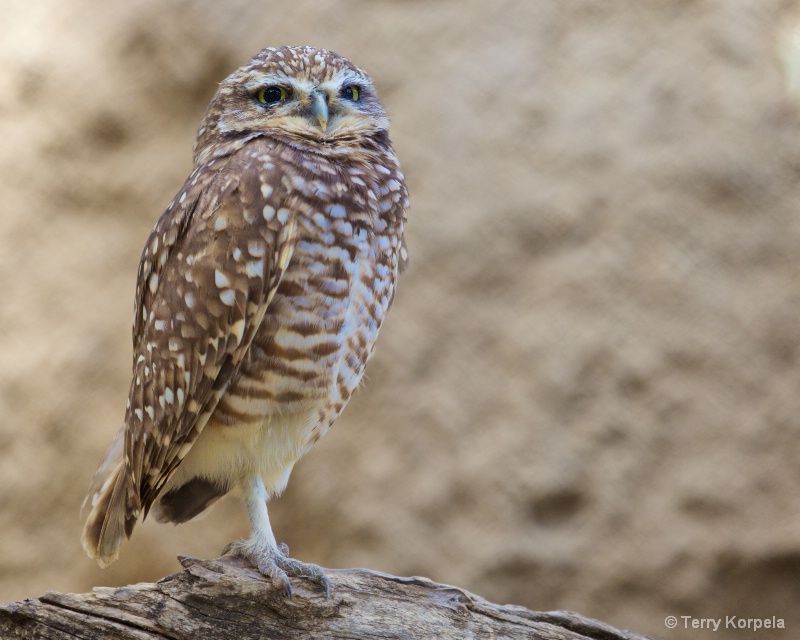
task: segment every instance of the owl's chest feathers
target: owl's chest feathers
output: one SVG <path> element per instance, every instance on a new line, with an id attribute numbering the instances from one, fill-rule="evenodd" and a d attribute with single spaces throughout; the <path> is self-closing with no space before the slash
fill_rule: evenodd
<path id="1" fill-rule="evenodd" d="M 203 474 L 215 476 L 230 468 L 257 469 L 271 492 L 280 492 L 295 460 L 324 433 L 341 411 L 360 380 L 388 306 L 385 292 L 392 291 L 395 270 L 390 255 L 379 251 L 380 241 L 372 234 L 359 234 L 331 239 L 314 228 L 315 222 L 300 219 L 296 245 L 289 265 L 236 378 L 226 392 L 198 442 L 203 452 L 211 442 L 219 460 L 200 455 Z"/>
<path id="2" fill-rule="evenodd" d="M 395 270 L 388 252 L 381 252 L 379 239 L 366 229 L 356 232 L 341 233 L 325 223 L 320 230 L 318 221 L 301 218 L 292 258 L 282 278 L 268 313 L 255 338 L 246 373 L 254 376 L 273 394 L 283 410 L 295 403 L 316 399 L 343 405 L 357 385 L 388 306 L 381 301 L 381 292 L 392 289 Z"/>
<path id="3" fill-rule="evenodd" d="M 360 381 L 390 301 L 397 269 L 397 245 L 392 242 L 396 229 L 380 210 L 379 195 L 365 185 L 353 185 L 363 192 L 364 204 L 356 207 L 351 200 L 347 207 L 333 199 L 325 205 L 317 193 L 321 184 L 333 191 L 330 181 L 321 181 L 315 185 L 311 179 L 295 179 L 288 199 L 296 214 L 296 228 L 292 256 L 237 377 L 218 408 L 217 417 L 231 423 L 266 421 L 293 413 L 310 411 L 315 414 L 311 427 L 324 429 L 340 412 Z"/>

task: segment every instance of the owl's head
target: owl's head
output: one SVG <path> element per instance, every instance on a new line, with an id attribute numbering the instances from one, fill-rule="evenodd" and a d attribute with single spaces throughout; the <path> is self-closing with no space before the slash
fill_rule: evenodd
<path id="1" fill-rule="evenodd" d="M 215 143 L 255 132 L 265 132 L 293 144 L 321 153 L 333 153 L 354 145 L 388 128 L 388 120 L 369 77 L 364 71 L 339 55 L 330 51 L 308 47 L 280 47 L 264 49 L 248 63 L 237 70 L 223 81 L 211 102 L 199 130 L 195 151 L 195 161 L 208 155 Z"/>

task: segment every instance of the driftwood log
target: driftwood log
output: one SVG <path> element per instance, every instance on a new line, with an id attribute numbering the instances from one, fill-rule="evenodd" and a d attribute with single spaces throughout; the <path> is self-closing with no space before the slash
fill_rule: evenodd
<path id="1" fill-rule="evenodd" d="M 568 612 L 537 613 L 519 606 L 498 606 L 460 588 L 435 583 L 422 577 L 403 578 L 362 569 L 326 570 L 331 583 L 331 595 L 328 599 L 317 586 L 302 580 L 293 580 L 293 598 L 237 558 L 227 557 L 209 561 L 180 557 L 184 570 L 152 584 L 144 583 L 118 588 L 97 588 L 87 594 L 48 593 L 38 598 L 0 605 L 0 638 L 84 639 L 209 639 L 242 640 L 271 638 L 292 639 L 403 639 L 528 638 L 546 640 L 643 640 L 644 636 L 615 629 L 605 624 Z"/>

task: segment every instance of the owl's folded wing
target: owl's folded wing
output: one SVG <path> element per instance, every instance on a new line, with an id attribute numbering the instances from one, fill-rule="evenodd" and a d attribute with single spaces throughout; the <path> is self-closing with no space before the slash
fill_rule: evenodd
<path id="1" fill-rule="evenodd" d="M 115 443 L 92 483 L 87 500 L 92 508 L 83 535 L 83 547 L 104 566 L 116 559 L 123 536 L 129 537 L 140 514 L 145 515 L 163 487 L 196 440 L 233 377 L 268 308 L 293 251 L 296 224 L 289 211 L 281 206 L 284 195 L 278 170 L 264 171 L 265 158 L 247 152 L 212 161 L 194 171 L 153 229 L 140 261 L 133 325 L 134 360 L 133 376 L 125 418 L 123 442 Z M 263 149 L 257 140 L 251 147 Z"/>

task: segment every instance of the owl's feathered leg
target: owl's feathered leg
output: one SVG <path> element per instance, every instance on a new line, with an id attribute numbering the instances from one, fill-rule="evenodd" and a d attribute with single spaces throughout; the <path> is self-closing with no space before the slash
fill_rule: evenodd
<path id="1" fill-rule="evenodd" d="M 278 545 L 269 521 L 267 506 L 268 494 L 262 480 L 258 475 L 248 481 L 244 488 L 244 497 L 252 529 L 251 537 L 247 540 L 231 542 L 222 553 L 238 555 L 249 561 L 264 575 L 280 581 L 290 597 L 293 595 L 289 577 L 307 578 L 319 584 L 324 590 L 327 598 L 330 593 L 330 584 L 322 569 L 316 565 L 302 562 L 288 557 L 288 546 Z"/>

